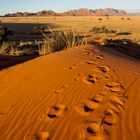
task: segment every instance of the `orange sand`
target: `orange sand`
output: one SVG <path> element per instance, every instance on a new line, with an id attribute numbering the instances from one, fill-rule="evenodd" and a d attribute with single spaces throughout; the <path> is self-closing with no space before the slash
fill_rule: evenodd
<path id="1" fill-rule="evenodd" d="M 0 71 L 0 140 L 110 140 L 140 140 L 140 111 L 139 107 L 140 101 L 140 62 L 137 60 L 108 49 L 102 49 L 100 50 L 92 46 L 87 47 L 83 46 L 70 49 L 45 56 L 40 57 L 22 64 L 12 67 L 6 70 Z"/>

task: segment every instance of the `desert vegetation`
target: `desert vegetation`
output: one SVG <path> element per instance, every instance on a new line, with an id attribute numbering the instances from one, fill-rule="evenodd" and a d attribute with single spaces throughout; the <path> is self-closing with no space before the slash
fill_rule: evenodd
<path id="1" fill-rule="evenodd" d="M 130 27 L 128 20 L 132 21 L 132 24 L 135 25 L 135 20 L 137 21 L 139 20 L 137 16 L 133 21 L 131 17 L 124 16 L 122 17 L 114 17 L 107 15 L 101 17 L 67 17 L 59 17 L 53 16 L 55 17 L 41 18 L 37 17 L 27 18 L 20 18 L 14 17 L 11 19 L 5 18 L 1 19 L 6 22 L 6 20 L 10 21 L 8 20 L 14 20 L 11 22 L 22 22 L 26 19 L 30 24 L 25 24 L 16 23 L 14 26 L 12 25 L 1 23 L 0 30 L 0 54 L 4 55 L 19 56 L 36 56 L 45 55 L 51 53 L 83 44 L 85 44 L 89 37 L 92 41 L 87 43 L 96 42 L 97 46 L 103 45 L 106 47 L 110 45 L 108 40 L 119 40 L 123 40 L 127 39 L 138 44 L 140 39 L 139 36 L 139 28 L 136 28 L 133 26 Z M 126 48 L 131 50 L 131 42 Z M 33 21 L 39 24 L 32 24 Z M 139 55 L 139 49 L 136 49 Z M 14 35 L 11 30 L 14 30 Z M 21 26 L 26 27 L 22 29 Z M 30 36 L 31 40 L 27 38 Z M 126 27 L 125 24 L 129 24 Z M 30 28 L 25 28 L 28 26 Z M 134 54 L 130 56 L 135 56 Z M 42 24 L 42 22 L 46 22 Z M 17 28 L 15 27 L 20 26 Z M 122 19 L 122 21 L 119 20 Z M 102 20 L 102 22 L 99 21 Z M 131 29 L 131 31 L 128 30 Z M 57 20 L 57 25 L 56 23 Z M 118 47 L 113 47 L 116 48 Z"/>
<path id="2" fill-rule="evenodd" d="M 93 27 L 90 31 L 90 32 L 97 33 L 106 33 L 104 34 L 110 33 L 114 34 L 118 31 L 109 29 L 107 27 L 103 26 L 101 27 Z"/>
<path id="3" fill-rule="evenodd" d="M 86 39 L 82 38 L 79 33 L 78 33 L 75 31 L 60 31 L 62 32 L 49 31 L 49 34 L 44 33 L 42 30 L 41 30 L 44 37 L 42 40 L 38 41 L 33 41 L 35 42 L 30 41 L 22 42 L 24 41 L 19 42 L 15 42 L 9 43 L 4 41 L 1 45 L 0 48 L 0 54 L 5 55 L 23 56 L 24 55 L 44 55 L 58 51 L 68 48 L 75 47 L 81 45 L 86 44 Z"/>
<path id="4" fill-rule="evenodd" d="M 0 43 L 7 40 L 9 35 L 13 35 L 13 31 L 10 30 L 3 26 L 0 26 Z"/>
<path id="5" fill-rule="evenodd" d="M 140 42 L 134 40 L 122 38 L 120 39 L 114 38 L 116 39 L 111 38 L 109 39 L 105 39 L 104 42 L 103 46 L 111 48 L 121 52 L 130 56 L 140 59 Z"/>

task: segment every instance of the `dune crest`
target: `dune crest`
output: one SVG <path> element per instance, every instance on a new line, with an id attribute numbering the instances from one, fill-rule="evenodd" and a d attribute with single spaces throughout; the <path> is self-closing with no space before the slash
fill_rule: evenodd
<path id="1" fill-rule="evenodd" d="M 40 57 L 22 64 L 12 67 L 6 70 L 0 71 L 0 139 L 3 140 L 56 140 L 110 140 L 108 139 L 116 140 L 120 139 L 127 140 L 129 139 L 138 140 L 140 131 L 139 120 L 140 112 L 138 108 L 140 100 L 140 92 L 139 88 L 140 82 L 139 78 L 140 76 L 140 65 L 139 61 L 109 49 L 99 49 L 92 46 L 83 46 L 69 49 L 45 56 Z"/>

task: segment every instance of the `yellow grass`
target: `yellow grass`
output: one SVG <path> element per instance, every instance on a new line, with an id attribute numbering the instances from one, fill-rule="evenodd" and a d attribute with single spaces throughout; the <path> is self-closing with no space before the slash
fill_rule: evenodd
<path id="1" fill-rule="evenodd" d="M 140 17 L 138 16 L 126 16 L 128 17 L 122 16 L 110 16 L 110 17 L 107 21 L 106 17 L 102 16 L 103 17 L 95 16 L 82 16 L 77 17 L 64 16 L 60 17 L 1 17 L 0 20 L 2 20 L 2 22 L 11 23 L 48 23 L 53 24 L 61 26 L 56 29 L 71 29 L 75 28 L 78 31 L 82 32 L 86 32 L 90 30 L 93 26 L 99 26 L 97 27 L 105 26 L 111 29 L 117 30 L 120 31 L 132 31 L 133 33 L 140 34 L 140 24 L 137 23 L 140 23 Z M 104 19 L 101 21 L 97 20 L 100 18 Z M 121 19 L 122 17 L 126 19 L 122 20 Z M 127 20 L 127 18 L 130 18 L 130 20 Z"/>

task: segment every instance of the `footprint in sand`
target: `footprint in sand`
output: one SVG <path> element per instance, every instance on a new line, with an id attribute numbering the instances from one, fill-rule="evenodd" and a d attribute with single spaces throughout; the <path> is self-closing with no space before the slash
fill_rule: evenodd
<path id="1" fill-rule="evenodd" d="M 105 85 L 108 87 L 116 87 L 120 86 L 120 83 L 116 82 L 111 81 L 113 82 L 109 82 Z"/>
<path id="2" fill-rule="evenodd" d="M 95 75 L 91 74 L 90 74 L 85 78 L 83 78 L 83 82 L 87 84 L 92 84 L 96 82 L 97 81 L 97 77 Z"/>
<path id="3" fill-rule="evenodd" d="M 109 109 L 111 113 L 111 114 L 115 114 L 119 115 L 121 110 L 123 109 L 121 108 L 117 105 L 113 103 L 114 104 L 110 103 L 109 105 Z"/>
<path id="4" fill-rule="evenodd" d="M 95 95 L 91 100 L 92 100 L 99 103 L 103 101 L 103 96 L 99 94 Z"/>
<path id="5" fill-rule="evenodd" d="M 113 115 L 116 114 L 120 116 L 124 110 L 124 105 L 125 101 L 123 97 L 121 97 L 113 95 L 113 97 L 111 94 L 108 100 L 109 104 L 108 105 L 107 114 Z"/>
<path id="6" fill-rule="evenodd" d="M 112 125 L 116 123 L 116 116 L 113 114 L 107 113 L 109 114 L 105 114 L 105 119 L 104 117 L 103 123 L 107 124 L 108 125 Z"/>
<path id="7" fill-rule="evenodd" d="M 70 66 L 69 69 L 73 69 L 77 66 Z"/>
<path id="8" fill-rule="evenodd" d="M 67 108 L 65 108 L 67 107 L 61 104 L 58 105 L 54 106 L 49 110 L 47 115 L 49 119 L 53 119 L 60 116 L 64 113 L 64 110 L 65 112 Z"/>
<path id="9" fill-rule="evenodd" d="M 96 65 L 97 63 L 95 61 L 91 60 L 87 61 L 86 62 L 86 63 L 92 65 Z"/>
<path id="10" fill-rule="evenodd" d="M 93 122 L 87 126 L 87 132 L 88 136 L 84 139 L 87 140 L 104 140 L 102 135 L 100 123 L 99 123 L 95 121 L 96 122 Z"/>
<path id="11" fill-rule="evenodd" d="M 123 109 L 124 107 L 124 99 L 121 97 L 116 96 L 114 95 L 115 96 L 110 96 L 109 101 L 111 103 L 115 105 L 120 105 Z"/>
<path id="12" fill-rule="evenodd" d="M 98 55 L 100 56 L 96 56 L 96 59 L 100 59 L 99 60 L 103 59 L 103 55 Z"/>
<path id="13" fill-rule="evenodd" d="M 87 133 L 91 134 L 92 135 L 97 135 L 100 131 L 100 124 L 97 122 L 93 122 L 87 126 Z"/>
<path id="14" fill-rule="evenodd" d="M 110 89 L 111 92 L 121 92 L 122 91 L 122 87 L 121 89 L 122 85 L 120 83 L 116 82 L 110 82 L 105 85 Z"/>
<path id="15" fill-rule="evenodd" d="M 98 69 L 103 72 L 106 73 L 110 72 L 112 70 L 107 66 L 99 66 Z"/>
<path id="16" fill-rule="evenodd" d="M 110 90 L 112 92 L 120 92 L 121 90 L 121 88 L 119 87 L 111 87 Z"/>
<path id="17" fill-rule="evenodd" d="M 56 105 L 48 109 L 45 113 L 38 116 L 38 119 L 41 121 L 49 121 L 53 120 L 58 117 L 59 117 L 67 110 L 66 106 L 62 105 L 63 104 L 59 104 L 57 105 Z"/>
<path id="18" fill-rule="evenodd" d="M 74 64 L 74 65 L 69 67 L 69 69 L 73 69 L 77 67 L 79 64 Z"/>
<path id="19" fill-rule="evenodd" d="M 82 102 L 84 103 L 78 104 L 80 105 L 76 107 L 75 110 L 79 113 L 83 115 L 90 115 L 90 113 L 96 109 L 97 107 L 98 109 L 99 104 L 101 99 L 97 98 L 91 98 L 93 99 L 88 99 L 84 101 Z"/>

